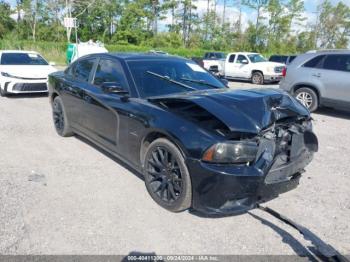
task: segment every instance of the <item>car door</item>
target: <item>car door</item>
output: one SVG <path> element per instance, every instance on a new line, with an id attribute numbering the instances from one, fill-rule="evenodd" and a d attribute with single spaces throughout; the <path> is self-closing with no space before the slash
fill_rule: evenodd
<path id="1" fill-rule="evenodd" d="M 106 92 L 102 88 L 104 83 L 113 83 L 123 88 L 127 92 L 129 92 L 129 88 L 121 65 L 118 60 L 110 58 L 100 58 L 97 62 L 94 74 L 90 85 L 85 90 L 84 113 L 88 127 L 89 136 L 102 145 L 113 151 L 118 152 L 119 142 L 120 130 L 127 132 L 127 126 L 122 126 L 121 119 L 126 112 L 125 107 L 128 105 L 123 100 L 124 95 Z"/>
<path id="2" fill-rule="evenodd" d="M 233 69 L 236 56 L 235 54 L 231 54 L 228 59 L 225 65 L 225 76 L 230 77 L 234 77 L 233 71 L 234 71 Z"/>
<path id="3" fill-rule="evenodd" d="M 317 76 L 323 83 L 324 90 L 323 95 L 324 99 L 329 100 L 328 102 L 335 103 L 339 103 L 344 106 L 349 106 L 350 104 L 350 55 L 346 54 L 331 54 L 327 55 L 323 62 L 322 68 L 319 70 L 319 74 Z"/>
<path id="4" fill-rule="evenodd" d="M 86 59 L 80 60 L 71 65 L 65 72 L 65 77 L 61 85 L 61 94 L 63 102 L 67 111 L 67 115 L 69 120 L 72 127 L 81 131 L 85 130 L 87 126 L 83 113 L 84 107 L 84 89 L 89 83 L 90 78 L 93 67 L 96 59 L 92 58 L 90 59 Z"/>
<path id="5" fill-rule="evenodd" d="M 249 61 L 248 59 L 245 55 L 239 54 L 236 59 L 232 66 L 232 76 L 236 78 L 250 78 Z"/>

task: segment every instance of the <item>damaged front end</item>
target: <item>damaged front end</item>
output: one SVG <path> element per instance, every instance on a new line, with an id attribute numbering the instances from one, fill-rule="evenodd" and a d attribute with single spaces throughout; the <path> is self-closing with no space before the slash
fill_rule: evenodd
<path id="1" fill-rule="evenodd" d="M 318 149 L 318 143 L 317 138 L 312 131 L 312 124 L 309 118 L 302 117 L 298 119 L 293 118 L 277 121 L 253 138 L 234 141 L 235 145 L 241 145 L 227 153 L 223 146 L 213 146 L 205 152 L 202 161 L 188 160 L 189 172 L 202 172 L 197 176 L 192 176 L 194 189 L 193 204 L 194 209 L 201 211 L 207 214 L 232 214 L 244 212 L 254 207 L 258 204 L 272 199 L 283 193 L 293 189 L 299 184 L 300 175 L 304 172 L 304 168 L 311 162 L 313 155 Z M 221 162 L 222 158 L 229 161 Z M 217 155 L 227 155 L 220 157 Z"/>
<path id="2" fill-rule="evenodd" d="M 192 157 L 187 157 L 186 161 L 192 181 L 192 203 L 193 209 L 208 214 L 232 214 L 244 212 L 256 206 L 296 187 L 305 167 L 311 162 L 313 155 L 318 149 L 318 141 L 312 130 L 310 112 L 291 96 L 278 90 L 263 89 L 259 90 L 218 91 L 194 92 L 185 95 L 171 96 L 152 99 L 152 102 L 156 103 L 163 108 L 196 124 L 199 128 L 208 130 L 218 137 L 217 141 L 202 150 L 202 158 Z"/>

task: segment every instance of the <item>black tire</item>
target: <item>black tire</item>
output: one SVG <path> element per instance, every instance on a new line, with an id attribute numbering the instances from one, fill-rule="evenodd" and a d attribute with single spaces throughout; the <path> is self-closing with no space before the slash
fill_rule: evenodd
<path id="1" fill-rule="evenodd" d="M 7 92 L 0 87 L 0 96 L 2 97 L 6 97 L 7 96 Z"/>
<path id="2" fill-rule="evenodd" d="M 154 201 L 167 210 L 174 212 L 180 212 L 186 210 L 191 207 L 192 201 L 192 188 L 190 176 L 183 156 L 178 148 L 168 140 L 164 138 L 159 138 L 152 142 L 147 149 L 144 159 L 144 166 L 143 171 L 145 179 L 145 184 L 148 191 Z"/>
<path id="3" fill-rule="evenodd" d="M 302 104 L 307 108 L 308 108 L 310 112 L 314 112 L 318 107 L 318 97 L 315 91 L 307 87 L 304 87 L 297 89 L 295 93 L 294 92 L 294 97 Z"/>
<path id="4" fill-rule="evenodd" d="M 255 72 L 252 74 L 251 81 L 254 84 L 260 85 L 264 84 L 264 77 L 262 73 L 260 72 Z"/>
<path id="5" fill-rule="evenodd" d="M 52 104 L 53 116 L 54 125 L 56 130 L 57 134 L 63 137 L 68 137 L 74 135 L 74 134 L 71 129 L 69 124 L 65 109 L 64 108 L 62 100 L 58 95 L 57 97 L 55 97 Z"/>

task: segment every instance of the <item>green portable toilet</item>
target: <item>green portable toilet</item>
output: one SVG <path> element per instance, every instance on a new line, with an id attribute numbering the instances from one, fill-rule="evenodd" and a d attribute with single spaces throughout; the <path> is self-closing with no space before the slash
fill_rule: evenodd
<path id="1" fill-rule="evenodd" d="M 75 52 L 76 44 L 70 43 L 69 43 L 67 47 L 66 56 L 66 60 L 67 64 L 70 64 Z"/>

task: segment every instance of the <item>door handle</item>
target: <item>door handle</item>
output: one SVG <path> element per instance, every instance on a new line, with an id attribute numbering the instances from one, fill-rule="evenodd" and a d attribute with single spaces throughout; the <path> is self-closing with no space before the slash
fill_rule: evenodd
<path id="1" fill-rule="evenodd" d="M 318 77 L 321 77 L 321 74 L 319 73 L 313 73 L 312 76 L 320 78 Z"/>

